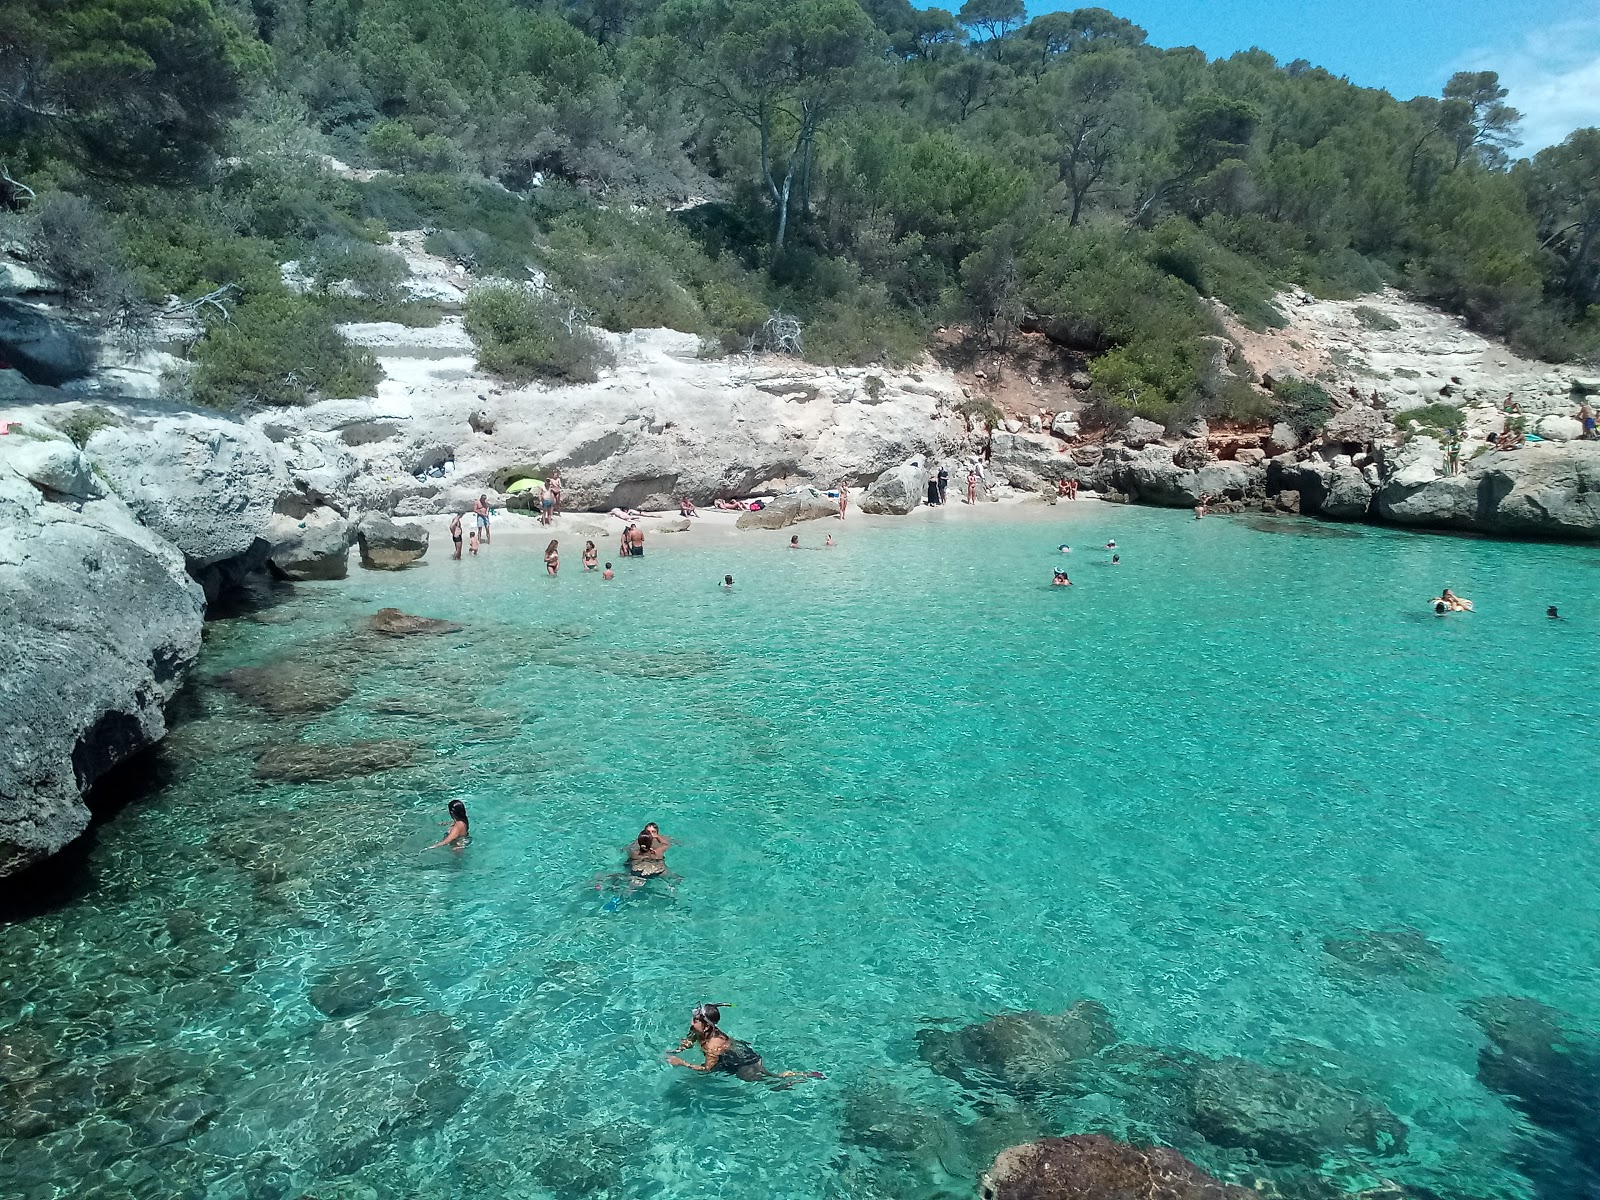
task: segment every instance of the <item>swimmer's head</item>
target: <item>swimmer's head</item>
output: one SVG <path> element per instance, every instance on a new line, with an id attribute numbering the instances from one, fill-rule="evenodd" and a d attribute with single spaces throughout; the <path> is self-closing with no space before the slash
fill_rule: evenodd
<path id="1" fill-rule="evenodd" d="M 797 534 L 791 537 L 790 545 L 798 545 L 799 541 L 799 535 Z"/>
<path id="2" fill-rule="evenodd" d="M 715 1004 L 698 1004 L 692 1012 L 692 1024 L 708 1028 L 715 1028 L 720 1020 L 720 1007 Z"/>
<path id="3" fill-rule="evenodd" d="M 466 822 L 468 818 L 466 809 L 464 803 L 458 799 L 451 799 L 448 804 L 448 811 L 450 816 L 455 820 Z"/>
<path id="4" fill-rule="evenodd" d="M 1112 560 L 1113 564 L 1120 564 L 1120 554 L 1114 554 Z"/>
<path id="5" fill-rule="evenodd" d="M 1558 618 L 1559 616 L 1557 606 L 1549 606 L 1547 609 L 1547 617 L 1552 618 Z"/>
<path id="6" fill-rule="evenodd" d="M 732 586 L 734 582 L 733 576 L 730 573 L 724 576 L 724 584 L 728 586 Z"/>

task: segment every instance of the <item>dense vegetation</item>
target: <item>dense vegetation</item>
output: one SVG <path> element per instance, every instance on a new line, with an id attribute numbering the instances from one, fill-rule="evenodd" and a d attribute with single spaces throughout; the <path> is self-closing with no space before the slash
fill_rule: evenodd
<path id="1" fill-rule="evenodd" d="M 819 362 L 898 362 L 918 356 L 936 325 L 970 329 L 969 349 L 1003 344 L 1025 327 L 1088 359 L 1101 404 L 1166 420 L 1261 403 L 1210 367 L 1211 297 L 1259 327 L 1282 322 L 1270 299 L 1285 282 L 1349 297 L 1392 281 L 1539 356 L 1591 355 L 1600 341 L 1600 130 L 1585 129 L 1528 160 L 1511 161 L 1517 117 L 1493 73 L 1457 74 L 1440 97 L 1400 102 L 1299 61 L 1283 65 L 1257 50 L 1210 62 L 1195 49 L 1156 49 L 1133 24 L 1095 7 L 1025 19 L 1021 0 L 967 0 L 957 15 L 893 0 L 94 0 L 11 0 L 0 13 L 0 199 L 16 210 L 11 230 L 89 312 L 137 337 L 150 305 L 178 296 L 202 323 L 190 386 L 204 402 L 243 405 L 370 389 L 375 366 L 332 333 L 333 321 L 363 315 L 431 320 L 404 298 L 404 265 L 382 247 L 390 230 L 427 227 L 429 248 L 518 283 L 543 270 L 559 295 L 535 301 L 518 288 L 485 296 L 471 316 L 490 358 L 515 377 L 584 378 L 598 348 L 572 333 L 573 312 L 610 330 L 660 324 L 700 334 L 709 354 L 756 345 L 794 317 L 803 332 L 785 343 Z M 323 169 L 324 154 L 380 173 L 361 182 Z M 285 287 L 278 263 L 298 261 L 300 288 Z"/>

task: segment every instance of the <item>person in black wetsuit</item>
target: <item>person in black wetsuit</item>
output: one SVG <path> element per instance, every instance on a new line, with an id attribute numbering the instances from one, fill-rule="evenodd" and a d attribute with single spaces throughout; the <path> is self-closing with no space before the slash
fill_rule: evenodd
<path id="1" fill-rule="evenodd" d="M 694 1065 L 673 1054 L 667 1056 L 667 1063 L 702 1073 L 728 1073 L 746 1081 L 802 1077 L 823 1078 L 820 1072 L 789 1071 L 776 1073 L 768 1071 L 759 1054 L 746 1042 L 731 1038 L 719 1028 L 720 1010 L 716 1004 L 700 1004 L 693 1009 L 689 1033 L 676 1048 L 681 1052 L 698 1043 L 706 1059 L 702 1065 Z"/>

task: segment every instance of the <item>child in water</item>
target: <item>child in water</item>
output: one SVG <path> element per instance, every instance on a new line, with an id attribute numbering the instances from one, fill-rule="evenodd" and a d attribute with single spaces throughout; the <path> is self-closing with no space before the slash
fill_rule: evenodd
<path id="1" fill-rule="evenodd" d="M 478 530 L 474 529 L 470 531 L 468 539 L 468 548 L 471 555 L 476 556 L 479 551 L 479 535 Z"/>
<path id="2" fill-rule="evenodd" d="M 604 565 L 604 569 L 602 575 L 603 579 L 609 580 L 615 577 L 611 562 L 606 562 Z"/>

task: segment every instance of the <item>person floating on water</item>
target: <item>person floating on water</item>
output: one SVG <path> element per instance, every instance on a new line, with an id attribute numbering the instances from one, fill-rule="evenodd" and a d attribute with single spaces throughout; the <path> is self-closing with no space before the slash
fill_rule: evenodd
<path id="1" fill-rule="evenodd" d="M 1071 581 L 1066 571 L 1061 569 L 1055 569 L 1052 586 L 1072 586 Z"/>
<path id="2" fill-rule="evenodd" d="M 1472 601 L 1457 596 L 1447 587 L 1441 589 L 1440 595 L 1429 601 L 1436 614 L 1442 614 L 1446 612 L 1469 612 L 1474 611 Z"/>
<path id="3" fill-rule="evenodd" d="M 702 1073 L 727 1073 L 749 1082 L 802 1077 L 825 1078 L 822 1072 L 814 1071 L 789 1071 L 774 1073 L 766 1068 L 759 1054 L 746 1042 L 733 1039 L 719 1028 L 720 1006 L 716 1004 L 701 1004 L 694 1007 L 689 1032 L 676 1048 L 680 1053 L 698 1043 L 706 1059 L 702 1065 L 691 1064 L 674 1053 L 669 1053 L 666 1060 L 669 1064 Z"/>
<path id="4" fill-rule="evenodd" d="M 1108 550 L 1116 550 L 1117 544 L 1113 538 L 1107 541 L 1104 548 Z"/>
<path id="5" fill-rule="evenodd" d="M 448 832 L 443 839 L 425 848 L 424 851 L 449 845 L 458 850 L 470 843 L 468 815 L 464 803 L 458 799 L 451 799 L 448 804 L 448 810 L 451 820 Z"/>

